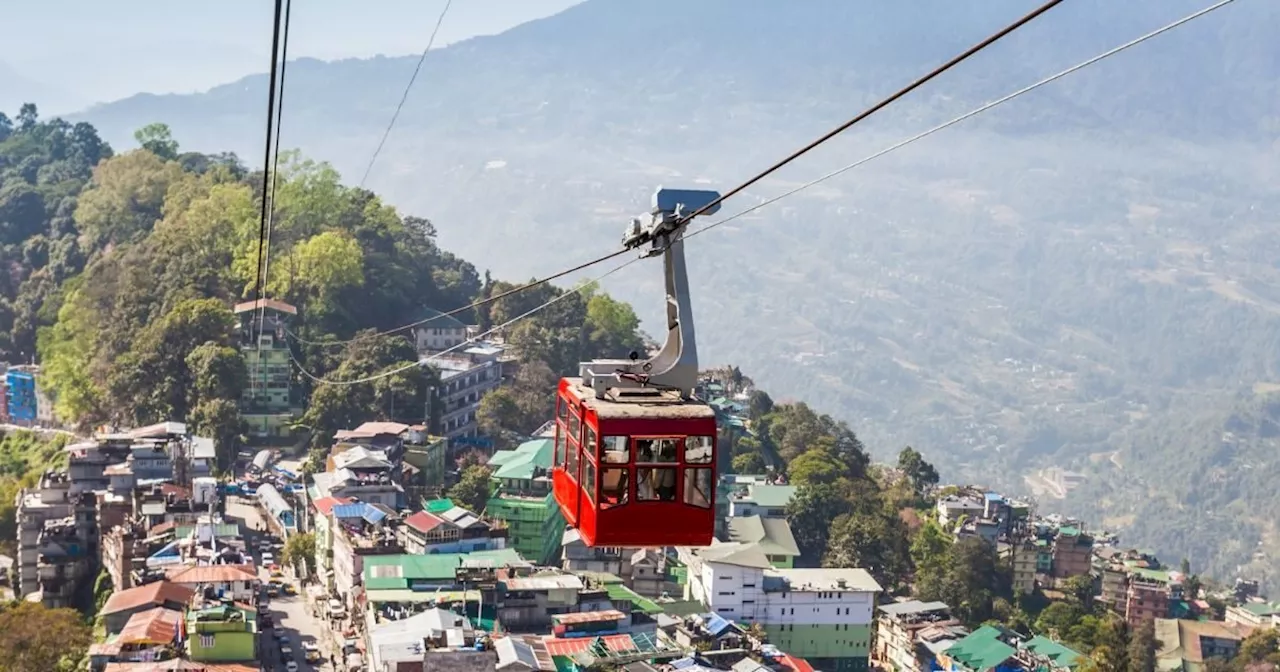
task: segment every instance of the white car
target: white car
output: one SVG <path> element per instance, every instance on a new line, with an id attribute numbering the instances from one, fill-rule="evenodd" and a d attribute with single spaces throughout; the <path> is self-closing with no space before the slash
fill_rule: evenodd
<path id="1" fill-rule="evenodd" d="M 262 564 L 265 566 L 269 566 L 275 564 L 274 559 L 274 555 L 269 552 L 263 552 L 261 558 L 262 556 Z"/>

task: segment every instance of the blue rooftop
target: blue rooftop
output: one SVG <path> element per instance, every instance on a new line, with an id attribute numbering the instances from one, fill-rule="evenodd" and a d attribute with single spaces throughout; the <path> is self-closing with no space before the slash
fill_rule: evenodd
<path id="1" fill-rule="evenodd" d="M 386 513 L 380 509 L 366 502 L 355 502 L 357 503 L 335 505 L 331 510 L 335 518 L 342 519 L 362 518 L 371 524 L 375 524 L 386 518 Z"/>
<path id="2" fill-rule="evenodd" d="M 999 493 L 989 492 L 985 494 L 985 499 L 988 501 L 1001 501 L 1004 499 Z"/>

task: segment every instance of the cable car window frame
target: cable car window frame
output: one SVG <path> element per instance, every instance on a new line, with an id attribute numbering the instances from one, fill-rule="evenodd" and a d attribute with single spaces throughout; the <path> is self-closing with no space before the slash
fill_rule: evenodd
<path id="1" fill-rule="evenodd" d="M 704 509 L 711 508 L 714 480 L 711 467 L 687 467 L 683 469 L 684 475 L 684 481 L 682 491 L 682 501 L 686 505 Z M 706 486 L 706 491 L 701 493 L 703 497 L 703 504 L 692 500 L 691 494 L 702 491 L 698 486 L 697 480 L 700 474 L 705 474 Z"/>
<path id="2" fill-rule="evenodd" d="M 597 500 L 596 491 L 596 475 L 597 471 L 594 457 L 584 450 L 581 456 L 582 470 L 582 477 L 581 486 L 589 502 L 594 505 Z"/>
<path id="3" fill-rule="evenodd" d="M 569 430 L 570 437 L 580 444 L 581 440 L 581 429 L 582 423 L 579 410 L 575 405 L 569 409 L 567 425 Z"/>
<path id="4" fill-rule="evenodd" d="M 599 449 L 603 464 L 625 465 L 631 463 L 631 437 L 626 435 L 607 435 L 602 438 Z M 620 461 L 614 458 L 620 452 L 622 458 Z M 621 450 L 617 450 L 620 446 Z"/>
<path id="5" fill-rule="evenodd" d="M 566 472 L 576 483 L 581 484 L 579 467 L 580 459 L 579 455 L 580 447 L 577 438 L 570 433 L 566 433 L 567 443 Z"/>
<path id="6" fill-rule="evenodd" d="M 584 421 L 583 424 L 583 452 L 595 458 L 599 449 L 598 440 L 598 434 L 595 428 L 590 424 Z"/>
<path id="7" fill-rule="evenodd" d="M 679 464 L 683 448 L 683 436 L 657 435 L 641 435 L 632 437 L 632 451 L 636 465 L 645 464 L 654 465 L 673 466 Z M 670 461 L 656 459 L 659 455 L 656 449 L 658 441 L 673 441 L 674 447 Z M 641 441 L 654 442 L 655 450 L 651 453 L 655 459 L 643 460 L 640 443 Z"/>
<path id="8" fill-rule="evenodd" d="M 606 510 L 624 506 L 630 502 L 630 496 L 632 468 L 628 466 L 605 466 L 601 468 L 600 495 L 599 505 L 602 510 Z M 606 484 L 609 477 L 614 471 L 620 474 L 619 483 L 620 487 L 616 489 L 617 501 L 611 502 L 605 500 Z M 605 461 L 605 465 L 611 464 Z"/>
<path id="9" fill-rule="evenodd" d="M 684 437 L 683 448 L 683 464 L 711 465 L 714 460 L 714 455 L 715 441 L 713 436 L 705 435 L 689 435 Z M 690 459 L 690 444 L 695 442 L 690 440 L 704 440 L 707 451 L 705 456 L 699 457 L 695 459 Z"/>

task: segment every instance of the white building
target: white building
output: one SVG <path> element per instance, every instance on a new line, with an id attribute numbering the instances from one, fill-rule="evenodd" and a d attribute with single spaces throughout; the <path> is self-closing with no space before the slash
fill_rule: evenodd
<path id="1" fill-rule="evenodd" d="M 465 324 L 456 318 L 442 313 L 433 309 L 427 308 L 424 312 L 422 323 L 414 327 L 414 339 L 418 352 L 422 354 L 438 352 L 461 345 L 476 329 Z"/>
<path id="2" fill-rule="evenodd" d="M 765 628 L 770 641 L 785 651 L 810 660 L 831 661 L 827 666 L 837 666 L 836 660 L 861 658 L 863 665 L 869 657 L 876 596 L 882 589 L 865 570 L 853 568 L 811 569 L 777 569 L 772 567 L 763 551 L 756 545 L 736 543 L 718 543 L 709 547 L 679 549 L 680 557 L 688 566 L 686 598 L 700 601 L 712 612 L 731 620 L 759 624 Z"/>
<path id="3" fill-rule="evenodd" d="M 498 387 L 502 379 L 502 363 L 500 358 L 504 351 L 501 346 L 479 343 L 463 350 L 444 357 L 431 360 L 431 365 L 438 369 L 441 382 L 436 391 L 436 403 L 440 405 L 440 416 L 439 433 L 450 439 L 477 437 L 478 433 L 476 417 L 480 401 L 486 393 Z"/>

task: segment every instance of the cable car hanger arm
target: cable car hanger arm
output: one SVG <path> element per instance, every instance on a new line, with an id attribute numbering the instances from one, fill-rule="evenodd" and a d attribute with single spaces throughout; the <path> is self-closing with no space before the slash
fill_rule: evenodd
<path id="1" fill-rule="evenodd" d="M 682 399 L 691 399 L 698 376 L 697 352 L 683 237 L 692 213 L 702 208 L 711 215 L 719 210 L 720 193 L 714 191 L 659 189 L 654 193 L 648 225 L 638 218 L 633 219 L 623 239 L 624 249 L 643 249 L 643 257 L 662 256 L 663 263 L 667 334 L 661 350 L 641 362 L 637 352 L 628 360 L 597 360 L 580 363 L 580 375 L 584 384 L 593 390 L 597 398 L 604 398 L 610 388 L 658 387 L 678 391 Z"/>

